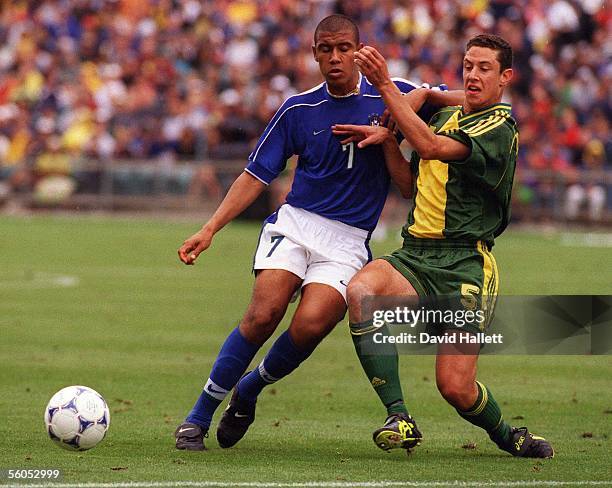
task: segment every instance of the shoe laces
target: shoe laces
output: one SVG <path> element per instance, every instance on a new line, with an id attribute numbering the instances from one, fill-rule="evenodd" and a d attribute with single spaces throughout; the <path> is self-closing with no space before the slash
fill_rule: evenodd
<path id="1" fill-rule="evenodd" d="M 388 416 L 385 422 L 385 426 L 386 425 L 393 422 L 397 422 L 402 420 L 407 421 L 411 421 L 411 417 L 405 414 L 401 413 L 395 413 Z"/>

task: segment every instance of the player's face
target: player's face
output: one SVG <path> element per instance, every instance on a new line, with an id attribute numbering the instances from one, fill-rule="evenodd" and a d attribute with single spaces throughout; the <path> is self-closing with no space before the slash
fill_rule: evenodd
<path id="1" fill-rule="evenodd" d="M 320 32 L 317 38 L 316 43 L 312 48 L 315 59 L 318 63 L 321 71 L 328 85 L 330 92 L 336 95 L 345 95 L 355 88 L 359 76 L 357 68 L 354 62 L 354 52 L 362 47 L 362 44 L 357 45 L 353 34 L 349 29 L 336 32 Z"/>
<path id="2" fill-rule="evenodd" d="M 497 52 L 493 49 L 477 46 L 473 46 L 466 52 L 463 62 L 463 77 L 466 103 L 465 106 L 466 111 L 472 111 L 487 107 L 500 101 L 505 87 L 510 81 L 512 77 L 512 69 L 508 69 L 501 71 L 501 66 L 497 58 Z"/>

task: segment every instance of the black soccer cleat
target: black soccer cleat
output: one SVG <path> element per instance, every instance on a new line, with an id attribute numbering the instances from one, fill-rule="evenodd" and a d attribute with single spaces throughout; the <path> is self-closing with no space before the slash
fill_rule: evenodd
<path id="1" fill-rule="evenodd" d="M 223 414 L 218 426 L 216 435 L 220 448 L 229 448 L 233 446 L 244 437 L 249 427 L 255 419 L 255 408 L 256 404 L 241 399 L 236 388 L 235 388 L 229 403 Z"/>
<path id="2" fill-rule="evenodd" d="M 534 435 L 525 427 L 520 428 L 512 428 L 510 435 L 510 440 L 506 445 L 498 444 L 499 448 L 517 457 L 536 458 L 550 458 L 554 457 L 554 451 L 550 443 L 542 437 Z"/>
<path id="3" fill-rule="evenodd" d="M 201 451 L 206 450 L 204 443 L 204 437 L 208 437 L 208 430 L 203 430 L 199 425 L 188 422 L 184 422 L 178 426 L 175 433 L 176 448 L 180 450 L 186 450 Z"/>
<path id="4" fill-rule="evenodd" d="M 422 435 L 412 417 L 403 413 L 389 415 L 386 420 L 384 426 L 373 432 L 373 441 L 379 448 L 385 451 L 389 451 L 393 449 L 401 448 L 409 451 L 413 448 L 419 445 L 422 439 Z"/>

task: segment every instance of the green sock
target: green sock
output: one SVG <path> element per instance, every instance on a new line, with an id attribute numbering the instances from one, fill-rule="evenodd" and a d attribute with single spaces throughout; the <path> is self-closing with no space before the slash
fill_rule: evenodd
<path id="1" fill-rule="evenodd" d="M 478 396 L 473 406 L 466 411 L 457 410 L 460 416 L 471 423 L 486 430 L 492 440 L 499 445 L 507 444 L 510 440 L 510 433 L 511 427 L 508 423 L 504 421 L 500 408 L 490 391 L 486 386 L 477 381 L 478 392 Z"/>
<path id="2" fill-rule="evenodd" d="M 372 320 L 360 323 L 350 324 L 351 334 L 355 348 L 363 369 L 375 391 L 386 408 L 389 415 L 396 413 L 403 413 L 408 414 L 403 398 L 398 369 L 398 357 L 397 350 L 394 344 L 383 343 L 379 344 L 374 342 L 374 333 L 381 333 L 388 336 L 388 330 L 386 325 L 379 328 L 374 327 Z"/>

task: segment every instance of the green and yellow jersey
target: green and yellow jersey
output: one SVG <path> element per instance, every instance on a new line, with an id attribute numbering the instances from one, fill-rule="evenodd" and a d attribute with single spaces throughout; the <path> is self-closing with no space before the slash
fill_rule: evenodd
<path id="1" fill-rule="evenodd" d="M 413 158 L 413 170 L 417 176 L 415 205 L 403 230 L 404 237 L 431 239 L 454 239 L 474 241 L 483 240 L 491 243 L 507 226 L 510 212 L 510 200 L 518 148 L 518 132 L 508 104 L 500 103 L 473 113 L 465 114 L 461 107 L 446 107 L 435 114 L 428 124 L 436 134 L 451 137 L 471 147 L 471 154 L 463 161 L 422 160 L 417 156 Z"/>

